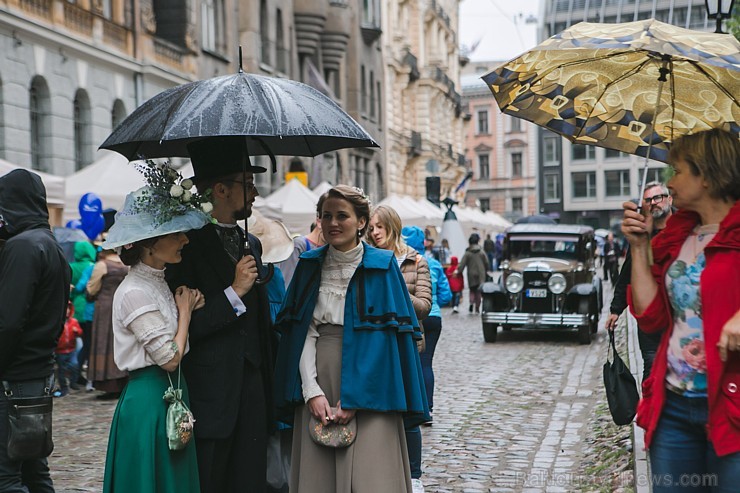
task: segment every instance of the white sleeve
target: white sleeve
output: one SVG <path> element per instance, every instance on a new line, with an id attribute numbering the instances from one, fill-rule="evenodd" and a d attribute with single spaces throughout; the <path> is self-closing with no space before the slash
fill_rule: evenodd
<path id="1" fill-rule="evenodd" d="M 124 293 L 120 300 L 120 312 L 122 316 L 121 324 L 130 330 L 136 339 L 157 364 L 161 365 L 171 360 L 175 353 L 175 346 L 171 343 L 178 327 L 171 327 L 161 313 L 149 294 L 141 289 L 132 289 Z"/>
<path id="2" fill-rule="evenodd" d="M 316 356 L 316 343 L 319 336 L 313 321 L 309 327 L 299 363 L 299 369 L 302 382 L 302 391 L 305 403 L 312 398 L 321 395 L 325 395 L 317 381 Z"/>

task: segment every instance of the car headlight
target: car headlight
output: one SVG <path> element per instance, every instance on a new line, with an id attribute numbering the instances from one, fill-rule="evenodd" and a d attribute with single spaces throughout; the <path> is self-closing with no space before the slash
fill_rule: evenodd
<path id="1" fill-rule="evenodd" d="M 511 293 L 519 293 L 523 288 L 524 284 L 522 275 L 518 273 L 512 273 L 506 278 L 505 285 L 507 290 Z"/>
<path id="2" fill-rule="evenodd" d="M 553 294 L 560 294 L 564 292 L 567 286 L 566 278 L 561 274 L 557 273 L 552 275 L 548 281 L 548 287 Z"/>

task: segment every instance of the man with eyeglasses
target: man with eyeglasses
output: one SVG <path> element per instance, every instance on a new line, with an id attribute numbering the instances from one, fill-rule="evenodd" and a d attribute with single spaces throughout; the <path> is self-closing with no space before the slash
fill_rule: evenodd
<path id="1" fill-rule="evenodd" d="M 254 173 L 266 172 L 265 168 L 247 164 L 247 172 L 242 172 L 246 152 L 241 143 L 226 137 L 215 137 L 188 144 L 188 150 L 195 173 L 193 180 L 200 192 L 211 191 L 212 215 L 216 223 L 188 232 L 189 243 L 182 249 L 182 263 L 167 266 L 165 276 L 171 288 L 182 285 L 199 289 L 205 296 L 205 306 L 193 314 L 190 326 L 190 352 L 183 358 L 182 368 L 189 386 L 191 407 L 196 420 L 194 431 L 201 489 L 202 493 L 266 492 L 267 431 L 272 425 L 272 330 L 266 286 L 255 282 L 262 267 L 261 260 L 262 245 L 254 235 L 248 235 L 250 254 L 245 253 L 245 232 L 236 223 L 251 216 L 253 202 L 259 194 L 254 184 Z"/>
<path id="2" fill-rule="evenodd" d="M 662 182 L 654 181 L 646 185 L 643 197 L 643 207 L 652 215 L 654 229 L 651 234 L 652 238 L 665 228 L 666 222 L 673 212 L 672 199 L 666 186 Z M 605 328 L 612 332 L 616 327 L 619 316 L 627 306 L 627 299 L 626 295 L 627 287 L 630 283 L 631 271 L 631 254 L 628 250 L 620 273 L 614 287 L 613 298 L 610 307 L 610 314 L 605 323 Z M 644 363 L 643 380 L 647 378 L 650 373 L 653 360 L 659 344 L 662 332 L 648 334 L 638 329 L 638 340 Z"/>

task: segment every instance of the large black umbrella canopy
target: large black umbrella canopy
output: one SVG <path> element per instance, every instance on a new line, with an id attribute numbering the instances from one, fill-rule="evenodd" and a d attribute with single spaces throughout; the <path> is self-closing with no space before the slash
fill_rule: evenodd
<path id="1" fill-rule="evenodd" d="M 172 88 L 153 97 L 140 106 L 117 127 L 100 147 L 115 151 L 130 160 L 167 157 L 189 157 L 186 145 L 192 141 L 215 136 L 244 136 L 249 155 L 277 155 L 314 156 L 339 149 L 355 147 L 379 147 L 370 135 L 350 116 L 331 99 L 308 85 L 290 80 L 240 72 L 236 74 L 197 81 Z"/>

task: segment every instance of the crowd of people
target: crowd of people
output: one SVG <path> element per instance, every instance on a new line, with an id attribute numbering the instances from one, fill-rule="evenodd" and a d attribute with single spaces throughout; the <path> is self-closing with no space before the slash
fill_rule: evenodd
<path id="1" fill-rule="evenodd" d="M 372 205 L 361 189 L 339 184 L 320 197 L 311 234 L 290 240 L 286 255 L 269 256 L 274 245 L 244 231 L 236 222 L 249 219 L 257 192 L 253 177 L 264 168 L 242 169 L 241 151 L 213 138 L 188 145 L 195 173 L 192 183 L 209 194 L 172 205 L 170 189 L 155 181 L 130 194 L 102 244 L 79 243 L 70 266 L 50 231 L 44 189 L 38 175 L 21 169 L 0 178 L 0 279 L 0 305 L 0 376 L 5 392 L 0 398 L 0 492 L 53 492 L 45 454 L 18 459 L 9 442 L 9 414 L 15 398 L 63 397 L 84 384 L 106 398 L 118 398 L 108 440 L 103 491 L 111 492 L 348 492 L 423 492 L 421 426 L 433 423 L 434 355 L 442 330 L 441 305 L 457 314 L 465 285 L 470 291 L 468 313 L 481 313 L 481 286 L 500 263 L 500 239 L 472 234 L 461 260 L 418 227 L 405 227 L 392 207 Z M 645 430 L 654 475 L 716 475 L 718 492 L 732 491 L 740 477 L 740 409 L 737 398 L 740 381 L 740 257 L 740 143 L 727 132 L 715 130 L 681 138 L 672 145 L 669 157 L 674 176 L 667 184 L 648 183 L 641 204 L 625 203 L 622 231 L 629 245 L 621 274 L 617 268 L 622 249 L 610 234 L 603 245 L 604 275 L 615 289 L 606 328 L 613 331 L 627 306 L 638 320 L 640 345 L 646 365 L 637 421 Z M 276 258 L 275 272 L 263 265 L 263 258 Z M 172 400 L 193 414 L 172 412 Z M 654 485 L 655 492 L 679 491 L 673 487 Z M 280 461 L 279 474 L 268 458 Z M 267 453 L 277 443 L 278 454 Z"/>

